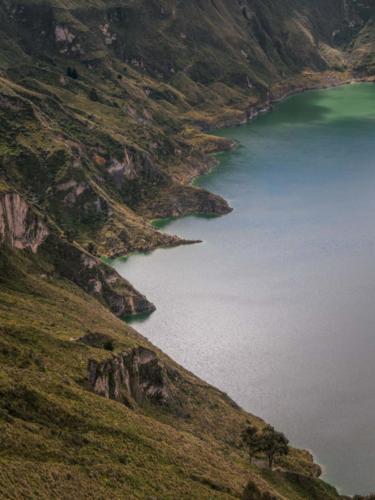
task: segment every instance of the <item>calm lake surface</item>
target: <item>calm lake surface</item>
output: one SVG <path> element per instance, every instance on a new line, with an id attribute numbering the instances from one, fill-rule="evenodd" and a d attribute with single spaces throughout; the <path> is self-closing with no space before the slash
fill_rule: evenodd
<path id="1" fill-rule="evenodd" d="M 189 238 L 205 240 L 203 244 L 153 252 L 150 256 L 137 255 L 115 263 L 116 269 L 155 303 L 158 309 L 148 320 L 135 322 L 134 327 L 188 369 L 226 392 L 247 410 L 262 417 L 287 434 L 294 445 L 310 449 L 325 468 L 325 478 L 348 494 L 375 491 L 375 85 L 361 84 L 325 91 L 315 91 L 291 98 L 247 126 L 225 130 L 218 134 L 238 140 L 241 146 L 234 152 L 221 155 L 221 164 L 215 171 L 199 180 L 200 185 L 225 197 L 235 209 L 231 215 L 213 219 L 190 217 L 170 222 L 163 230 Z"/>

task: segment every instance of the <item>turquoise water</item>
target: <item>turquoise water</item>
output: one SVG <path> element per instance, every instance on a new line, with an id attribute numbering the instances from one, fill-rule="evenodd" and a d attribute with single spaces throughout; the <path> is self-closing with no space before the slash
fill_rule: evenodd
<path id="1" fill-rule="evenodd" d="M 311 92 L 291 98 L 246 127 L 225 130 L 219 134 L 238 140 L 241 145 L 235 152 L 221 155 L 221 164 L 214 172 L 200 179 L 199 184 L 226 197 L 235 211 L 226 217 L 211 219 L 189 217 L 171 222 L 164 230 L 189 238 L 205 240 L 202 244 L 155 252 L 147 256 L 132 256 L 126 262 L 116 261 L 116 268 L 159 308 L 153 315 L 135 323 L 137 329 L 188 369 L 225 391 L 246 409 L 264 418 L 286 433 L 295 445 L 310 449 L 325 468 L 325 477 L 347 494 L 375 491 L 375 114 L 375 86 L 363 84 L 325 91 Z"/>

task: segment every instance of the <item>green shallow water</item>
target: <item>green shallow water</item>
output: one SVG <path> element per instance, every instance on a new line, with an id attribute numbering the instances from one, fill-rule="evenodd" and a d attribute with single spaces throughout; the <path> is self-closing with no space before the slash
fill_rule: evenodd
<path id="1" fill-rule="evenodd" d="M 347 494 L 375 491 L 375 109 L 375 86 L 363 84 L 325 91 L 318 91 L 296 96 L 278 105 L 275 110 L 245 127 L 225 130 L 219 134 L 238 140 L 241 145 L 235 152 L 222 154 L 219 168 L 199 180 L 199 184 L 224 196 L 234 208 L 234 212 L 226 217 L 211 219 L 190 217 L 170 222 L 162 229 L 188 238 L 204 240 L 203 244 L 153 252 L 149 256 L 137 255 L 115 263 L 115 267 L 159 308 L 154 314 L 134 323 L 137 329 L 188 369 L 225 391 L 246 409 L 261 416 L 286 433 L 295 445 L 310 449 L 325 468 L 325 477 Z"/>

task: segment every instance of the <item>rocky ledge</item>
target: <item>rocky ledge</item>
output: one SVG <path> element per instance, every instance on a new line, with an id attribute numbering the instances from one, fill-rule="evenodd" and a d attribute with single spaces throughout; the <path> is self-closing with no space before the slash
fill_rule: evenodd
<path id="1" fill-rule="evenodd" d="M 196 215 L 198 214 L 216 216 L 225 215 L 229 213 L 233 210 L 223 198 L 215 194 L 209 192 L 203 189 L 186 186 L 176 186 L 173 190 L 164 191 L 160 191 L 159 196 L 152 201 L 139 207 L 139 209 L 145 217 L 152 218 L 171 218 L 190 215 Z M 196 243 L 194 241 L 187 243 Z"/>
<path id="2" fill-rule="evenodd" d="M 170 394 L 168 388 L 169 383 L 166 369 L 164 365 L 154 352 L 144 347 L 138 347 L 126 352 L 124 352 L 109 359 L 103 362 L 99 362 L 91 359 L 88 365 L 88 379 L 90 387 L 96 394 L 106 398 L 118 401 L 132 408 L 136 404 L 143 404 L 147 401 L 161 405 L 167 405 L 170 398 Z"/>
<path id="3" fill-rule="evenodd" d="M 77 245 L 63 240 L 52 233 L 47 239 L 43 246 L 43 250 L 46 259 L 52 262 L 57 272 L 62 276 L 72 281 L 82 288 L 88 293 L 96 298 L 105 305 L 118 317 L 124 317 L 135 314 L 150 313 L 155 310 L 155 306 L 147 300 L 145 296 L 139 293 L 128 281 L 124 279 L 112 268 L 104 263 L 99 259 L 90 254 Z"/>

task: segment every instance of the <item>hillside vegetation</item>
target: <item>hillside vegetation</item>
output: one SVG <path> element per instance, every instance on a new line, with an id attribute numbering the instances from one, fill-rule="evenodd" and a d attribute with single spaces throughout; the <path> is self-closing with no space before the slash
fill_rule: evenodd
<path id="1" fill-rule="evenodd" d="M 320 471 L 308 452 L 294 449 L 278 463 L 274 473 L 250 463 L 241 442 L 241 432 L 248 422 L 260 428 L 265 422 L 241 410 L 229 397 L 189 373 L 149 343 L 121 319 L 130 314 L 153 311 L 154 305 L 100 259 L 167 246 L 191 243 L 155 230 L 151 219 L 199 213 L 224 215 L 232 209 L 223 198 L 191 185 L 193 179 L 216 165 L 211 153 L 235 147 L 231 142 L 207 133 L 217 127 L 243 123 L 271 107 L 273 102 L 293 92 L 374 77 L 375 11 L 372 0 L 190 0 L 2 0 L 0 10 L 0 498 L 32 498 L 234 498 L 321 499 L 340 498 L 335 489 L 318 479 Z"/>

